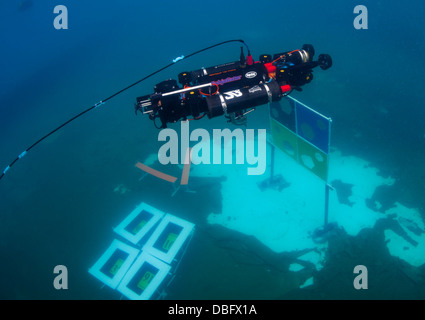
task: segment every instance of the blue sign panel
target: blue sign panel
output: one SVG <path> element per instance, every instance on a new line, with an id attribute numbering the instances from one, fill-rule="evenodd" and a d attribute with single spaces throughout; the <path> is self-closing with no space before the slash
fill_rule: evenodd
<path id="1" fill-rule="evenodd" d="M 296 134 L 296 124 L 295 101 L 288 99 L 277 102 L 271 102 L 270 105 L 271 118 L 275 120 Z"/>
<path id="2" fill-rule="evenodd" d="M 271 131 L 274 145 L 285 152 L 306 168 L 323 180 L 327 182 L 328 172 L 328 158 L 330 139 L 330 130 L 331 120 L 291 97 L 288 96 L 279 102 L 270 103 Z"/>
<path id="3" fill-rule="evenodd" d="M 296 108 L 296 120 L 297 134 L 327 154 L 329 153 L 330 129 L 330 123 L 329 119 L 320 114 L 306 106 L 296 101 L 295 100 Z"/>

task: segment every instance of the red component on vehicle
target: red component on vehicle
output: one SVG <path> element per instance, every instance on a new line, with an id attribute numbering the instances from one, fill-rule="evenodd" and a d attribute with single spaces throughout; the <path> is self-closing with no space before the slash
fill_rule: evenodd
<path id="1" fill-rule="evenodd" d="M 270 73 L 275 73 L 276 71 L 276 67 L 272 65 L 271 61 L 270 63 L 265 63 L 264 65 L 266 68 L 269 74 Z"/>
<path id="2" fill-rule="evenodd" d="M 254 62 L 253 59 L 252 55 L 248 55 L 247 58 L 247 65 L 251 65 L 249 66 L 253 65 Z"/>
<path id="3" fill-rule="evenodd" d="M 290 91 L 291 90 L 291 86 L 289 85 L 285 85 L 281 86 L 282 93 L 285 93 Z"/>

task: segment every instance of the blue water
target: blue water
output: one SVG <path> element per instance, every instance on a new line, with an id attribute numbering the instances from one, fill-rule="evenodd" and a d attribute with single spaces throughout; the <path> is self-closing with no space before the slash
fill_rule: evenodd
<path id="1" fill-rule="evenodd" d="M 48 1 L 3 1 L 0 5 L 0 168 L 4 168 L 37 139 L 78 113 L 181 56 L 227 39 L 243 39 L 248 43 L 254 56 L 297 49 L 305 43 L 314 44 L 317 53 L 330 53 L 335 64 L 327 71 L 316 70 L 314 81 L 294 96 L 333 118 L 332 144 L 345 154 L 358 156 L 369 161 L 385 175 L 396 177 L 394 192 L 401 203 L 425 213 L 424 181 L 425 141 L 423 86 L 425 43 L 424 21 L 425 4 L 417 2 L 383 1 L 364 1 L 369 13 L 368 30 L 356 30 L 353 26 L 355 1 L 215 1 L 209 5 L 199 1 L 79 1 Z M 151 93 L 155 84 L 165 79 L 174 78 L 183 70 L 193 70 L 239 59 L 239 45 L 230 44 L 203 53 L 176 65 L 119 95 L 100 108 L 73 122 L 35 147 L 6 174 L 0 183 L 0 299 L 117 299 L 120 294 L 102 287 L 87 271 L 111 240 L 112 229 L 142 200 L 167 212 L 179 212 L 200 227 L 181 267 L 181 272 L 170 290 L 168 299 L 273 299 L 394 298 L 425 299 L 425 275 L 423 266 L 413 270 L 415 278 L 399 267 L 397 260 L 384 251 L 380 257 L 370 255 L 384 244 L 370 229 L 357 238 L 345 237 L 344 241 L 354 248 L 351 256 L 334 255 L 330 264 L 319 273 L 314 288 L 308 291 L 297 289 L 291 276 L 279 270 L 265 273 L 263 265 L 253 265 L 234 254 L 227 244 L 209 229 L 206 218 L 210 212 L 220 212 L 221 200 L 219 181 L 201 191 L 199 197 L 188 196 L 171 197 L 172 189 L 153 178 L 142 184 L 133 163 L 158 150 L 157 131 L 147 117 L 135 116 L 133 107 L 136 96 Z M 352 289 L 352 264 L 367 260 L 375 273 L 381 275 L 373 289 L 361 294 Z M 53 286 L 53 268 L 61 263 L 69 269 L 69 289 L 57 291 Z M 55 5 L 64 5 L 68 8 L 69 30 L 56 30 L 53 25 Z M 259 126 L 267 119 L 264 111 L 249 116 L 250 123 Z M 225 124 L 224 119 L 204 120 L 199 126 L 218 127 Z M 124 183 L 130 191 L 124 194 L 113 192 L 114 187 Z M 272 255 L 267 248 L 255 243 L 256 250 Z M 223 238 L 236 236 L 222 229 L 218 234 Z M 344 264 L 351 267 L 348 275 L 344 275 Z M 252 281 L 262 277 L 265 281 Z"/>

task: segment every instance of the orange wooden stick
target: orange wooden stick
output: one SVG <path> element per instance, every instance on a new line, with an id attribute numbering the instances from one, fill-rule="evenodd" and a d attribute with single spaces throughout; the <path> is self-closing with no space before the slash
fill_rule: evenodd
<path id="1" fill-rule="evenodd" d="M 140 169 L 152 175 L 164 180 L 174 183 L 177 179 L 177 178 L 166 174 L 152 168 L 142 163 L 138 162 L 137 162 L 135 166 Z"/>
<path id="2" fill-rule="evenodd" d="M 188 183 L 190 168 L 191 164 L 192 148 L 188 148 L 186 152 L 185 162 L 182 175 L 180 184 L 183 185 L 187 185 Z"/>

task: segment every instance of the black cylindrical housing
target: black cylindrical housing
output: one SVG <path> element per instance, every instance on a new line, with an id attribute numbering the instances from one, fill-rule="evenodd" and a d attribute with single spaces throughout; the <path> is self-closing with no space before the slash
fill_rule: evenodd
<path id="1" fill-rule="evenodd" d="M 240 61 L 235 61 L 237 62 L 231 62 L 211 67 L 196 70 L 191 72 L 192 76 L 192 79 L 197 83 L 199 83 L 199 79 L 204 77 L 205 76 L 218 75 L 223 73 L 227 73 L 228 71 L 237 69 L 241 68 Z M 204 81 L 207 82 L 209 81 Z"/>
<path id="2" fill-rule="evenodd" d="M 189 112 L 186 116 L 190 115 L 194 117 L 198 117 L 205 107 L 204 106 L 204 102 L 200 97 L 199 89 L 195 91 L 190 91 L 185 94 L 185 107 L 188 111 Z"/>
<path id="3" fill-rule="evenodd" d="M 309 52 L 305 50 L 297 50 L 293 52 L 292 53 L 288 52 L 276 54 L 274 55 L 273 60 L 275 60 L 282 56 L 285 56 L 279 60 L 279 63 L 291 63 L 295 65 L 299 65 L 307 63 L 311 61 L 311 57 Z"/>
<path id="4" fill-rule="evenodd" d="M 182 73 L 178 74 L 178 80 L 180 84 L 184 86 L 190 84 L 192 80 L 192 73 L 190 72 L 180 72 Z"/>
<path id="5" fill-rule="evenodd" d="M 235 90 L 228 91 L 207 97 L 206 99 L 208 110 L 208 117 L 211 118 L 238 111 L 251 108 L 268 103 L 270 101 L 276 101 L 280 100 L 282 96 L 282 92 L 278 83 L 273 79 L 272 81 L 266 84 L 260 84 Z"/>
<path id="6" fill-rule="evenodd" d="M 236 89 L 246 86 L 251 86 L 259 83 L 265 80 L 268 80 L 268 73 L 264 64 L 259 63 L 248 66 L 241 68 L 236 64 L 228 64 L 217 67 L 204 69 L 206 74 L 198 74 L 197 78 L 193 77 L 197 85 L 212 82 L 220 87 L 220 92 Z"/>
<path id="7" fill-rule="evenodd" d="M 161 82 L 155 85 L 154 90 L 155 93 L 165 93 L 170 92 L 176 90 L 180 89 L 179 88 L 175 79 L 170 79 Z"/>

